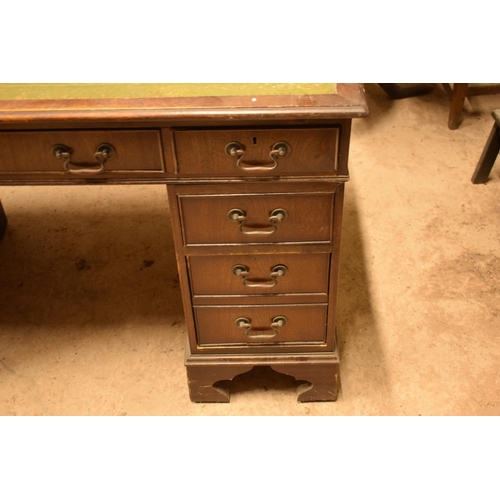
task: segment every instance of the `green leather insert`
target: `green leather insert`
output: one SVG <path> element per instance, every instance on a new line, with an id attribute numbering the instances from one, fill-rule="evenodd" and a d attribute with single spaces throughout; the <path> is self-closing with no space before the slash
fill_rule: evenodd
<path id="1" fill-rule="evenodd" d="M 313 84 L 287 83 L 272 84 L 268 83 L 184 83 L 154 84 L 150 83 L 132 84 L 81 84 L 77 83 L 61 84 L 40 83 L 38 84 L 0 84 L 0 100 L 60 99 L 92 99 L 127 98 L 171 98 L 194 97 L 267 96 L 283 96 L 287 95 L 294 96 L 332 94 L 336 94 L 336 84 L 330 83 Z"/>

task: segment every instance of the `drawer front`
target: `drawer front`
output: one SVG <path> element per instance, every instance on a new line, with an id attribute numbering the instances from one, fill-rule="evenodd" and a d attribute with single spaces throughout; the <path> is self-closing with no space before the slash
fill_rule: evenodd
<path id="1" fill-rule="evenodd" d="M 193 130 L 173 132 L 176 166 L 178 174 L 185 175 L 229 176 L 296 175 L 333 174 L 337 168 L 339 128 L 318 128 L 313 129 L 231 130 Z"/>
<path id="2" fill-rule="evenodd" d="M 99 175 L 104 176 L 108 173 L 133 172 L 164 172 L 159 130 L 111 130 L 89 131 L 63 131 L 17 132 L 0 132 L 0 174 L 21 174 L 46 173 L 64 174 L 73 177 Z M 68 153 L 59 157 L 54 156 L 55 145 L 65 146 Z M 112 151 L 110 156 L 98 152 L 100 145 L 112 145 L 107 151 Z"/>
<path id="3" fill-rule="evenodd" d="M 292 242 L 331 242 L 331 231 L 334 193 L 295 193 L 288 194 L 200 196 L 179 195 L 179 199 L 185 243 L 189 245 L 233 244 Z"/>
<path id="4" fill-rule="evenodd" d="M 189 264 L 191 283 L 191 289 L 194 296 L 207 295 L 245 295 L 327 293 L 328 289 L 329 267 L 329 254 L 263 254 L 255 255 L 189 256 Z"/>
<path id="5" fill-rule="evenodd" d="M 266 344 L 307 343 L 313 342 L 320 343 L 326 342 L 327 304 L 314 304 L 314 305 L 240 306 L 235 307 L 229 306 L 200 306 L 194 308 L 197 328 L 198 342 L 200 346 L 207 345 L 230 344 L 235 345 Z"/>

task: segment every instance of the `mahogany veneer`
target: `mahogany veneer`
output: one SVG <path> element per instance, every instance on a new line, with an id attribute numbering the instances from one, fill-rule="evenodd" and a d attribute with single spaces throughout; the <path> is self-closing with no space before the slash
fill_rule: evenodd
<path id="1" fill-rule="evenodd" d="M 0 185 L 128 183 L 165 183 L 167 188 L 187 331 L 186 365 L 191 399 L 196 402 L 229 402 L 229 394 L 216 384 L 264 364 L 304 382 L 299 388 L 298 401 L 336 401 L 340 383 L 335 324 L 344 184 L 348 179 L 348 158 L 351 119 L 368 114 L 362 86 L 357 84 L 237 84 L 184 86 L 163 84 L 145 86 L 128 84 L 130 98 L 124 97 L 123 85 L 34 85 L 0 85 Z M 7 228 L 7 219 L 0 203 L 0 239 Z"/>

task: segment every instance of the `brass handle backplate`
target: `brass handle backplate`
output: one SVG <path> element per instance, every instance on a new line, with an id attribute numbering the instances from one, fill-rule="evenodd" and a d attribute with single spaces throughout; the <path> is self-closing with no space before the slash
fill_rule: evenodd
<path id="1" fill-rule="evenodd" d="M 98 163 L 99 165 L 89 167 L 88 164 L 78 164 L 72 161 L 72 155 L 73 151 L 72 148 L 62 144 L 57 144 L 53 146 L 52 153 L 55 157 L 63 161 L 63 167 L 66 172 L 73 174 L 97 174 L 104 171 L 106 161 L 114 156 L 116 152 L 115 148 L 110 144 L 105 143 L 98 146 L 94 154 L 94 158 Z"/>
<path id="2" fill-rule="evenodd" d="M 264 339 L 269 338 L 273 338 L 279 334 L 278 328 L 285 326 L 287 323 L 287 318 L 284 316 L 277 316 L 272 319 L 271 327 L 253 327 L 250 319 L 243 317 L 236 319 L 235 323 L 237 327 L 241 328 L 245 328 L 245 336 L 252 339 L 256 338 L 260 338 Z M 253 332 L 263 332 L 270 331 L 273 333 L 250 333 Z"/>
<path id="3" fill-rule="evenodd" d="M 285 209 L 281 208 L 274 209 L 270 214 L 269 219 L 270 225 L 248 225 L 247 222 L 246 212 L 240 209 L 236 208 L 230 210 L 227 215 L 230 221 L 239 222 L 239 231 L 248 235 L 268 235 L 274 233 L 277 229 L 277 224 L 285 221 L 288 217 L 288 213 Z"/>
<path id="4" fill-rule="evenodd" d="M 255 288 L 272 288 L 278 284 L 277 278 L 280 277 L 285 276 L 288 270 L 288 268 L 284 265 L 279 264 L 274 266 L 271 270 L 270 275 L 271 279 L 263 278 L 258 278 L 250 279 L 249 276 L 250 275 L 248 267 L 244 265 L 238 264 L 233 267 L 232 270 L 233 274 L 242 278 L 242 284 L 245 286 Z"/>
<path id="5" fill-rule="evenodd" d="M 237 159 L 236 164 L 237 168 L 247 171 L 269 171 L 274 169 L 279 166 L 278 160 L 290 154 L 291 150 L 291 146 L 287 142 L 279 141 L 272 146 L 269 155 L 273 163 L 266 161 L 244 161 L 246 153 L 246 149 L 244 145 L 236 141 L 232 141 L 225 146 L 225 150 L 226 154 Z"/>

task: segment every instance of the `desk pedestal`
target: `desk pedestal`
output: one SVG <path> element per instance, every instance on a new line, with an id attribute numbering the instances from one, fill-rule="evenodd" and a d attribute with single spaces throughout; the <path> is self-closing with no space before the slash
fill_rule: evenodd
<path id="1" fill-rule="evenodd" d="M 294 356 L 290 355 L 241 356 L 191 355 L 188 347 L 185 361 L 187 372 L 190 395 L 192 402 L 213 402 L 226 403 L 230 401 L 230 390 L 226 387 L 218 387 L 217 382 L 232 380 L 238 375 L 248 372 L 255 366 L 268 366 L 277 372 L 292 376 L 298 381 L 304 382 L 297 389 L 297 401 L 302 402 L 327 401 L 336 401 L 340 387 L 339 368 L 339 361 L 337 353 Z"/>

